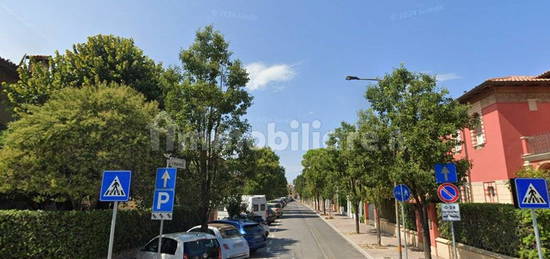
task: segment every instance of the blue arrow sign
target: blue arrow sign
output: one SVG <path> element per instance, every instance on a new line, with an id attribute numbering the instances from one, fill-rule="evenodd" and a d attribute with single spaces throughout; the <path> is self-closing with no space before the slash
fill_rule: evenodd
<path id="1" fill-rule="evenodd" d="M 456 183 L 458 180 L 456 166 L 454 163 L 447 163 L 445 164 L 436 164 L 435 167 L 435 174 L 436 182 L 437 184 L 446 183 Z"/>
<path id="2" fill-rule="evenodd" d="M 399 201 L 403 202 L 409 200 L 411 195 L 411 191 L 409 187 L 407 185 L 403 184 L 398 184 L 400 185 L 395 186 L 393 190 L 394 197 Z"/>
<path id="3" fill-rule="evenodd" d="M 104 171 L 100 190 L 100 194 L 99 201 L 128 201 L 129 197 L 130 189 L 131 175 L 131 171 Z"/>
<path id="4" fill-rule="evenodd" d="M 156 177 L 156 181 L 155 188 L 158 189 L 175 189 L 176 177 L 177 169 L 175 168 L 158 168 L 157 170 Z"/>
<path id="5" fill-rule="evenodd" d="M 514 178 L 515 193 L 514 194 L 517 207 L 521 209 L 542 209 L 540 208 L 549 209 L 550 207 L 550 202 L 546 180 L 542 178 Z"/>

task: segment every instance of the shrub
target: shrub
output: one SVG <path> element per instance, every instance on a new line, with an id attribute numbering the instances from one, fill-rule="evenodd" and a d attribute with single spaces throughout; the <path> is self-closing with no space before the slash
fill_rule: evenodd
<path id="1" fill-rule="evenodd" d="M 107 255 L 112 210 L 74 211 L 41 211 L 19 210 L 0 210 L 0 258 L 101 258 Z M 142 210 L 118 210 L 115 234 L 114 253 L 142 246 L 150 239 L 158 234 L 160 222 L 151 220 L 151 212 Z M 164 228 L 165 233 L 186 231 L 189 227 L 196 225 L 199 221 L 188 213 L 181 209 L 176 209 L 174 213 L 174 221 L 165 221 Z"/>
<path id="2" fill-rule="evenodd" d="M 513 205 L 508 204 L 460 203 L 461 221 L 454 223 L 456 241 L 465 244 L 494 252 L 511 256 L 518 256 L 521 258 L 538 258 L 532 221 L 530 211 L 517 209 Z M 538 220 L 538 224 L 542 242 L 544 257 L 550 257 L 550 218 L 550 211 L 546 210 L 536 210 Z M 447 239 L 451 239 L 450 228 L 449 222 L 444 222 L 439 220 L 439 228 L 441 236 Z"/>

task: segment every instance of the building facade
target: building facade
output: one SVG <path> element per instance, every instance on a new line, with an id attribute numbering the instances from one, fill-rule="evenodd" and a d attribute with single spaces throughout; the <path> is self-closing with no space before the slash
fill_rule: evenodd
<path id="1" fill-rule="evenodd" d="M 469 184 L 464 185 L 462 192 L 462 201 L 469 202 L 512 203 L 512 195 L 508 185 L 509 179 L 516 177 L 516 173 L 526 166 L 531 166 L 536 169 L 550 169 L 550 71 L 537 76 L 512 76 L 489 79 L 466 93 L 458 99 L 461 103 L 470 104 L 469 113 L 478 121 L 472 129 L 465 129 L 458 134 L 464 144 L 455 148 L 457 158 L 464 158 L 473 162 L 468 179 Z"/>

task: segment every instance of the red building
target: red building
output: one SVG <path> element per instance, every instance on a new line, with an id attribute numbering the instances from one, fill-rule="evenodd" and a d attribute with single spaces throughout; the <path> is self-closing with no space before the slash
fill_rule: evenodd
<path id="1" fill-rule="evenodd" d="M 470 114 L 477 117 L 479 122 L 475 129 L 466 129 L 461 132 L 460 136 L 465 144 L 456 147 L 457 157 L 469 159 L 473 164 L 467 184 L 463 191 L 463 201 L 480 202 L 512 203 L 512 196 L 507 184 L 509 179 L 515 177 L 517 172 L 525 166 L 531 166 L 535 168 L 550 169 L 550 71 L 537 76 L 511 76 L 489 79 L 466 93 L 458 99 L 461 103 L 470 104 Z"/>

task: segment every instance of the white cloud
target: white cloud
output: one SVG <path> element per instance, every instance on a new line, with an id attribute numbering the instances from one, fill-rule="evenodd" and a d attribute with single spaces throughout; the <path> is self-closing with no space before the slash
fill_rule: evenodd
<path id="1" fill-rule="evenodd" d="M 436 80 L 441 82 L 444 81 L 459 79 L 463 78 L 455 73 L 447 73 L 445 74 L 440 74 L 436 75 Z"/>
<path id="2" fill-rule="evenodd" d="M 248 90 L 254 90 L 261 89 L 266 87 L 272 83 L 290 81 L 296 74 L 291 65 L 281 64 L 268 66 L 261 62 L 255 62 L 245 66 L 245 68 L 249 74 L 250 80 L 247 86 Z"/>

